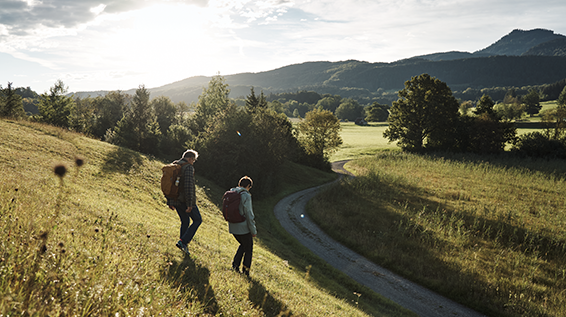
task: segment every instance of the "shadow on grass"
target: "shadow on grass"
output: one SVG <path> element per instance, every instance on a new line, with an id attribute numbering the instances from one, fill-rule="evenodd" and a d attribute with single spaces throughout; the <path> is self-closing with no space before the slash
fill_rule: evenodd
<path id="1" fill-rule="evenodd" d="M 116 173 L 127 174 L 133 169 L 137 166 L 142 165 L 142 157 L 140 153 L 126 148 L 120 147 L 116 147 L 115 150 L 107 154 L 104 160 L 102 167 L 102 171 L 106 173 Z"/>
<path id="2" fill-rule="evenodd" d="M 284 317 L 293 315 L 291 311 L 281 302 L 274 298 L 260 282 L 253 279 L 250 279 L 252 285 L 249 291 L 249 299 L 253 304 L 255 306 L 259 308 L 264 312 L 265 316 L 280 316 Z"/>
<path id="3" fill-rule="evenodd" d="M 217 315 L 220 309 L 213 290 L 209 280 L 210 272 L 207 268 L 196 264 L 189 256 L 185 256 L 182 262 L 174 260 L 170 260 L 168 268 L 163 273 L 164 277 L 171 282 L 174 287 L 178 287 L 182 292 L 187 293 L 190 298 L 195 296 L 202 305 L 205 313 L 212 315 Z"/>

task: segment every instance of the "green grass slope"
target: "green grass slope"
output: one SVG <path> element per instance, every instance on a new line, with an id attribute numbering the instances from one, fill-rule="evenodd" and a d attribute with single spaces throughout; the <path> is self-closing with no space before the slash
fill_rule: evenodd
<path id="1" fill-rule="evenodd" d="M 228 269 L 237 243 L 227 232 L 227 226 L 217 206 L 223 190 L 197 176 L 197 198 L 204 221 L 190 246 L 191 257 L 185 257 L 174 245 L 178 237 L 179 221 L 176 213 L 165 206 L 159 187 L 162 162 L 138 153 L 53 127 L 32 123 L 0 120 L 0 315 L 49 316 L 180 316 L 190 315 L 209 316 L 223 315 L 228 316 L 406 316 L 411 314 L 354 282 L 313 256 L 283 231 L 272 215 L 272 207 L 283 195 L 330 180 L 335 176 L 293 165 L 285 166 L 285 191 L 267 200 L 254 202 L 259 229 L 250 279 Z M 66 173 L 63 178 L 54 174 L 54 166 L 65 166 Z M 77 157 L 85 163 L 77 166 Z"/>

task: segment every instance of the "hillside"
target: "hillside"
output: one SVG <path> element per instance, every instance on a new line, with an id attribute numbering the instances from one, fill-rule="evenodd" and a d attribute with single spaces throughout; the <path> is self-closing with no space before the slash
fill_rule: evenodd
<path id="1" fill-rule="evenodd" d="M 368 98 L 380 97 L 382 91 L 396 91 L 404 88 L 404 82 L 423 73 L 427 73 L 447 83 L 453 90 L 478 89 L 495 87 L 540 85 L 553 83 L 566 78 L 566 55 L 563 41 L 566 37 L 549 30 L 536 29 L 531 31 L 514 30 L 491 45 L 474 53 L 456 51 L 423 55 L 390 63 L 375 63 L 353 60 L 335 62 L 321 61 L 296 64 L 258 73 L 243 73 L 224 76 L 231 89 L 230 97 L 235 98 L 248 95 L 252 86 L 256 92 L 262 91 L 266 94 L 310 90 L 320 93 L 338 94 L 343 97 Z M 161 95 L 168 96 L 175 102 L 183 101 L 187 103 L 196 102 L 203 89 L 210 82 L 210 77 L 198 76 L 189 78 L 160 87 L 148 89 L 153 97 Z M 79 92 L 78 96 L 96 95 L 102 92 Z M 135 89 L 126 92 L 133 94 Z"/>
<path id="2" fill-rule="evenodd" d="M 533 30 L 514 30 L 510 33 L 488 47 L 474 53 L 474 54 L 478 54 L 518 56 L 523 54 L 532 48 L 543 43 L 559 39 L 566 39 L 566 36 L 557 34 L 550 30 L 540 29 L 535 29 Z"/>
<path id="3" fill-rule="evenodd" d="M 566 56 L 566 38 L 559 38 L 554 40 L 543 43 L 533 47 L 524 53 L 522 55 L 552 56 Z"/>
<path id="4" fill-rule="evenodd" d="M 165 206 L 158 184 L 162 162 L 144 155 L 60 129 L 35 123 L 0 120 L 0 202 L 0 272 L 0 315 L 158 316 L 192 315 L 301 316 L 407 316 L 411 314 L 354 283 L 303 249 L 278 226 L 271 212 L 272 206 L 286 193 L 281 193 L 266 201 L 254 201 L 259 231 L 254 252 L 251 280 L 227 269 L 237 245 L 229 234 L 217 206 L 222 189 L 197 176 L 197 197 L 204 221 L 190 246 L 192 255 L 186 259 L 174 245 L 178 234 L 179 217 Z M 296 184 L 306 187 L 329 180 L 331 176 L 297 166 L 287 166 L 286 192 L 300 190 Z M 66 166 L 66 173 L 60 178 L 54 174 L 54 166 Z"/>

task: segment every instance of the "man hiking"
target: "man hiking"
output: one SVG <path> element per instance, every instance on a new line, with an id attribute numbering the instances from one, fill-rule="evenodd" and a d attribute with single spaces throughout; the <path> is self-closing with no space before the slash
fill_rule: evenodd
<path id="1" fill-rule="evenodd" d="M 194 174 L 194 169 L 193 165 L 198 157 L 198 152 L 192 149 L 184 152 L 181 159 L 174 162 L 176 164 L 183 165 L 179 185 L 180 187 L 178 199 L 167 199 L 167 204 L 172 210 L 176 210 L 181 221 L 180 232 L 180 239 L 175 245 L 187 255 L 190 255 L 188 247 L 202 221 L 201 215 L 196 203 L 196 198 Z M 192 224 L 190 223 L 192 219 Z"/>

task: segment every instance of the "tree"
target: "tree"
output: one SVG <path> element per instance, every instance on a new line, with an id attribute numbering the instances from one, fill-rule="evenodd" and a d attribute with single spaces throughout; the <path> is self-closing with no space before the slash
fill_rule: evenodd
<path id="1" fill-rule="evenodd" d="M 363 106 L 359 105 L 359 103 L 353 99 L 347 98 L 348 99 L 343 99 L 339 106 L 335 112 L 336 116 L 340 119 L 346 119 L 344 120 L 354 121 L 358 118 L 363 115 Z"/>
<path id="2" fill-rule="evenodd" d="M 503 103 L 495 105 L 494 109 L 499 116 L 507 119 L 508 120 L 520 119 L 525 111 L 525 105 L 521 103 L 520 99 L 517 97 L 516 92 L 514 88 L 508 90 L 503 100 Z"/>
<path id="3" fill-rule="evenodd" d="M 525 109 L 526 113 L 532 116 L 538 113 L 542 107 L 540 104 L 540 96 L 538 90 L 537 90 L 533 88 L 529 90 L 528 94 L 524 96 L 522 100 L 525 105 Z"/>
<path id="4" fill-rule="evenodd" d="M 466 118 L 462 117 L 462 125 L 467 126 L 467 133 L 464 140 L 461 139 L 462 135 L 458 134 L 457 137 L 460 150 L 481 154 L 494 154 L 504 151 L 506 143 L 515 141 L 516 132 L 516 128 L 512 122 L 500 120 L 494 116 L 490 116 L 486 111 L 477 116 Z"/>
<path id="5" fill-rule="evenodd" d="M 341 129 L 340 123 L 338 118 L 328 110 L 322 110 L 317 108 L 307 113 L 304 120 L 299 123 L 298 128 L 301 135 L 301 141 L 307 153 L 323 158 L 327 161 L 331 152 L 343 143 L 339 133 Z"/>
<path id="6" fill-rule="evenodd" d="M 274 101 L 268 103 L 268 108 L 278 113 L 283 113 L 285 112 L 284 105 L 280 102 L 278 100 L 274 100 Z"/>
<path id="7" fill-rule="evenodd" d="M 213 77 L 209 83 L 207 88 L 203 88 L 203 93 L 199 96 L 198 101 L 193 119 L 193 126 L 192 130 L 198 133 L 204 132 L 211 121 L 216 114 L 226 109 L 231 103 L 229 97 L 230 90 L 225 82 L 225 78 L 219 75 Z"/>
<path id="8" fill-rule="evenodd" d="M 57 126 L 66 128 L 69 127 L 71 113 L 73 112 L 75 106 L 74 101 L 71 97 L 64 95 L 67 93 L 68 89 L 61 80 L 57 80 L 53 87 L 51 87 L 49 93 L 45 93 L 41 95 L 40 101 L 38 106 L 39 110 L 39 115 L 40 121 Z"/>
<path id="9" fill-rule="evenodd" d="M 92 134 L 93 129 L 95 124 L 95 99 L 90 97 L 85 98 L 77 98 L 74 100 L 75 104 L 73 111 L 70 116 L 69 123 L 69 127 L 75 131 L 80 132 L 87 134 Z"/>
<path id="10" fill-rule="evenodd" d="M 561 106 L 566 106 L 566 87 L 565 85 L 559 96 L 557 100 L 557 104 Z"/>
<path id="11" fill-rule="evenodd" d="M 94 100 L 95 108 L 94 112 L 95 122 L 91 133 L 100 138 L 104 137 L 106 133 L 109 129 L 113 129 L 122 118 L 127 108 L 131 101 L 132 96 L 120 91 L 111 91 L 103 97 L 99 96 Z"/>
<path id="12" fill-rule="evenodd" d="M 486 114 L 491 117 L 496 117 L 496 114 L 493 108 L 495 104 L 489 95 L 484 94 L 480 99 L 478 103 L 474 112 L 477 115 Z"/>
<path id="13" fill-rule="evenodd" d="M 262 91 L 258 99 L 255 95 L 254 88 L 255 87 L 251 87 L 251 91 L 250 95 L 246 98 L 245 102 L 245 106 L 246 110 L 250 113 L 254 113 L 258 111 L 258 109 L 267 109 L 268 104 L 264 95 Z"/>
<path id="14" fill-rule="evenodd" d="M 295 108 L 293 112 L 292 116 L 296 118 L 300 118 L 300 115 L 299 110 Z"/>
<path id="15" fill-rule="evenodd" d="M 460 115 L 468 115 L 470 109 L 473 108 L 473 104 L 472 101 L 467 100 L 462 102 L 459 107 L 459 111 Z"/>
<path id="16" fill-rule="evenodd" d="M 121 120 L 117 124 L 112 138 L 114 143 L 119 145 L 124 146 L 142 153 L 155 154 L 159 154 L 159 144 L 161 136 L 161 132 L 155 115 L 151 108 L 149 99 L 150 94 L 144 85 L 140 85 L 132 101 L 131 106 L 126 112 Z"/>
<path id="17" fill-rule="evenodd" d="M 205 132 L 191 142 L 188 146 L 199 149 L 202 156 L 208 158 L 198 162 L 203 174 L 208 179 L 223 187 L 232 186 L 243 175 L 248 175 L 261 186 L 257 187 L 254 195 L 266 196 L 271 194 L 278 188 L 280 167 L 286 159 L 294 157 L 299 147 L 293 135 L 292 125 L 285 115 L 275 113 L 266 109 L 258 109 L 255 113 L 250 113 L 232 103 L 225 109 L 217 113 L 212 119 Z"/>
<path id="18" fill-rule="evenodd" d="M 548 139 L 560 140 L 561 139 L 566 138 L 566 105 L 559 105 L 558 107 L 550 110 L 544 111 L 542 114 L 542 118 L 541 122 L 545 125 L 545 134 Z"/>
<path id="19" fill-rule="evenodd" d="M 448 86 L 443 82 L 427 74 L 422 74 L 405 82 L 405 88 L 398 93 L 399 99 L 393 103 L 388 121 L 390 125 L 383 134 L 390 142 L 397 141 L 402 150 L 419 152 L 425 148 L 435 148 L 439 149 L 451 147 L 452 138 L 458 123 L 458 112 L 459 104 Z"/>
<path id="20" fill-rule="evenodd" d="M 169 97 L 163 96 L 159 96 L 159 97 L 152 99 L 150 103 L 153 112 L 155 113 L 157 122 L 158 122 L 160 130 L 164 132 L 168 131 L 171 125 L 176 123 L 176 118 L 180 111 L 179 107 L 174 104 Z"/>
<path id="21" fill-rule="evenodd" d="M 18 118 L 25 117 L 25 113 L 21 96 L 17 94 L 15 90 L 12 87 L 12 83 L 8 82 L 7 86 L 4 90 L 0 84 L 0 116 L 3 117 L 14 118 Z"/>
<path id="22" fill-rule="evenodd" d="M 341 96 L 337 95 L 326 95 L 316 103 L 316 108 L 321 107 L 325 110 L 328 110 L 334 113 L 336 110 L 340 105 L 342 99 Z"/>
<path id="23" fill-rule="evenodd" d="M 373 104 L 365 108 L 366 116 L 365 120 L 369 122 L 382 122 L 387 121 L 388 116 L 389 116 L 388 108 L 390 108 L 386 105 L 380 105 L 379 103 L 375 102 Z"/>
<path id="24" fill-rule="evenodd" d="M 499 118 L 503 118 L 507 120 L 511 120 L 520 119 L 523 115 L 525 111 L 525 105 L 520 103 L 515 102 L 513 103 L 502 103 L 494 105 L 494 110 Z"/>

